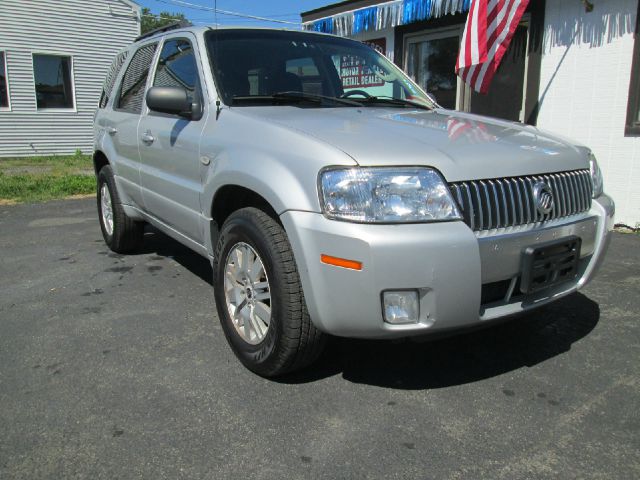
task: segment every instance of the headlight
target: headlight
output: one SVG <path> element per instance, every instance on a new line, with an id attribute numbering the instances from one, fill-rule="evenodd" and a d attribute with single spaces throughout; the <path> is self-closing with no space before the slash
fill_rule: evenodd
<path id="1" fill-rule="evenodd" d="M 325 213 L 329 218 L 366 223 L 411 223 L 462 219 L 460 213 L 446 185 L 440 175 L 432 169 L 415 167 L 388 168 L 342 168 L 326 170 L 320 173 L 320 186 L 321 204 Z"/>
<path id="2" fill-rule="evenodd" d="M 597 198 L 603 194 L 603 179 L 602 174 L 597 162 L 594 154 L 590 153 L 589 163 L 590 165 L 590 172 L 592 181 L 593 191 L 593 198 Z"/>

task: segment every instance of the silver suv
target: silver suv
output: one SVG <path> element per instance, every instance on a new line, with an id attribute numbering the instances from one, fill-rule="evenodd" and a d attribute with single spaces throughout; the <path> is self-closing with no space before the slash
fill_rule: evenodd
<path id="1" fill-rule="evenodd" d="M 367 338 L 393 338 L 417 336 L 481 325 L 554 301 L 586 285 L 604 256 L 613 222 L 614 204 L 603 192 L 602 177 L 591 150 L 529 126 L 444 109 L 385 57 L 359 42 L 327 35 L 283 30 L 188 28 L 169 28 L 141 38 L 118 56 L 106 81 L 95 123 L 95 169 L 98 179 L 99 220 L 106 243 L 115 252 L 131 252 L 141 243 L 143 224 L 147 222 L 212 261 L 217 312 L 232 350 L 247 367 L 263 376 L 275 376 L 304 367 L 318 357 L 327 335 Z"/>

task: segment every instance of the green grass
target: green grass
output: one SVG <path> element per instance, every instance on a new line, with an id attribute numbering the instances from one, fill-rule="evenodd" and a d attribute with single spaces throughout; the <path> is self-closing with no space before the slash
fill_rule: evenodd
<path id="1" fill-rule="evenodd" d="M 75 195 L 90 194 L 95 192 L 96 186 L 91 157 L 84 155 L 74 155 L 72 156 L 50 156 L 0 159 L 0 201 L 9 202 L 37 202 L 63 198 Z"/>

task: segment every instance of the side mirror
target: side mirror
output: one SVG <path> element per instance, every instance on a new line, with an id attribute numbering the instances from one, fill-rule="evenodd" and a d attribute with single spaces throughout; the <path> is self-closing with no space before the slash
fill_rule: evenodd
<path id="1" fill-rule="evenodd" d="M 146 97 L 147 106 L 153 111 L 176 115 L 192 120 L 197 120 L 201 115 L 199 111 L 199 102 L 195 102 L 189 95 L 186 89 L 179 87 L 153 87 L 148 90 Z"/>

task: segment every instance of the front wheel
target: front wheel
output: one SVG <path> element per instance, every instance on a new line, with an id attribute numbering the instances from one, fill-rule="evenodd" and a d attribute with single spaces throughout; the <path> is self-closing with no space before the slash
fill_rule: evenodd
<path id="1" fill-rule="evenodd" d="M 214 283 L 217 311 L 226 337 L 234 353 L 247 368 L 265 377 L 273 377 L 301 369 L 313 362 L 320 354 L 324 345 L 326 336 L 316 329 L 309 317 L 294 257 L 284 229 L 273 218 L 257 208 L 244 208 L 233 213 L 223 225 L 216 247 L 214 266 Z"/>

